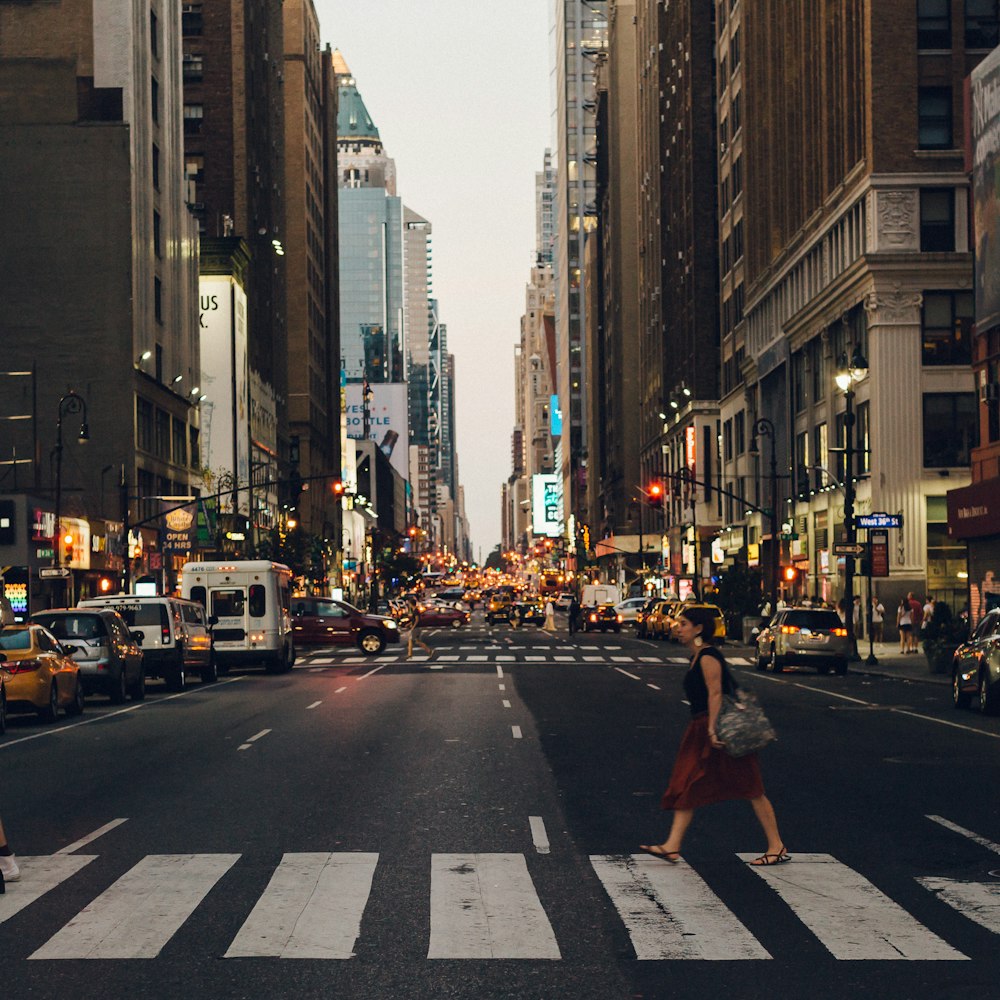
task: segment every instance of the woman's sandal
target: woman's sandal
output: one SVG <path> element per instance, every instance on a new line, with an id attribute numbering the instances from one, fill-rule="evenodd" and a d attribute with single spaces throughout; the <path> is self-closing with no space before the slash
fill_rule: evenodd
<path id="1" fill-rule="evenodd" d="M 776 854 L 770 854 L 766 853 L 749 862 L 750 866 L 768 866 L 780 864 L 790 861 L 791 857 L 788 853 L 786 848 L 782 847 L 781 851 Z"/>
<path id="2" fill-rule="evenodd" d="M 659 849 L 655 846 L 640 845 L 640 851 L 658 859 L 673 865 L 678 864 L 680 859 L 680 852 L 668 852 Z"/>

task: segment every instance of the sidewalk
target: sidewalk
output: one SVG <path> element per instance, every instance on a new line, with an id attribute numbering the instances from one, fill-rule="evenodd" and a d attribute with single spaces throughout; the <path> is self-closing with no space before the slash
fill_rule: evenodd
<path id="1" fill-rule="evenodd" d="M 864 662 L 868 655 L 869 647 L 868 642 L 863 640 L 858 643 L 861 662 L 852 662 L 849 667 L 850 672 L 865 673 L 878 676 L 895 677 L 947 686 L 951 684 L 951 674 L 939 674 L 931 673 L 926 657 L 921 649 L 917 653 L 901 654 L 898 649 L 898 645 L 886 643 L 875 645 L 875 656 L 879 661 L 877 665 L 867 666 Z"/>

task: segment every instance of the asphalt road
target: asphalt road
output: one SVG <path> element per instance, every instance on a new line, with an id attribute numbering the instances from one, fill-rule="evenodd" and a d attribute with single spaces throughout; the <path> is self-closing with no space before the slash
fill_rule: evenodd
<path id="1" fill-rule="evenodd" d="M 781 738 L 761 755 L 765 781 L 794 861 L 769 870 L 750 869 L 740 857 L 764 849 L 748 805 L 728 802 L 699 812 L 676 868 L 637 853 L 637 844 L 661 838 L 668 819 L 658 805 L 688 713 L 679 687 L 686 662 L 681 648 L 613 634 L 575 636 L 480 625 L 429 634 L 434 656 L 404 661 L 397 648 L 371 660 L 348 650 L 308 652 L 289 676 L 244 673 L 173 696 L 151 687 L 146 703 L 120 708 L 94 696 L 83 718 L 50 725 L 14 715 L 0 743 L 0 809 L 24 874 L 0 899 L 0 996 L 9 997 L 251 998 L 275 997 L 402 998 L 843 998 L 849 991 L 886 999 L 991 997 L 1000 995 L 1000 720 L 952 710 L 945 687 L 865 675 L 757 674 L 741 650 L 729 648 L 735 668 L 760 694 Z"/>

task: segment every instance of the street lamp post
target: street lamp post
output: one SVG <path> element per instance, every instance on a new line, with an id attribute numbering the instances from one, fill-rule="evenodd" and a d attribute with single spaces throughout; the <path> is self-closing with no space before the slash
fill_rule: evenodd
<path id="1" fill-rule="evenodd" d="M 86 401 L 74 391 L 70 390 L 60 398 L 58 403 L 55 452 L 55 479 L 54 518 L 55 522 L 54 539 L 54 563 L 57 570 L 62 564 L 62 547 L 63 541 L 61 527 L 62 474 L 62 455 L 63 449 L 62 424 L 64 415 L 82 414 L 80 427 L 77 440 L 80 444 L 89 440 L 89 432 Z"/>
<path id="2" fill-rule="evenodd" d="M 778 529 L 777 467 L 776 454 L 776 434 L 774 422 L 763 416 L 755 421 L 752 432 L 751 454 L 759 454 L 757 439 L 758 435 L 769 438 L 771 447 L 770 458 L 770 508 L 769 515 L 771 539 L 768 588 L 773 611 L 777 608 L 779 586 L 780 544 Z"/>
<path id="3" fill-rule="evenodd" d="M 845 395 L 845 439 L 843 451 L 845 460 L 844 491 L 844 521 L 846 540 L 849 545 L 857 543 L 854 513 L 856 494 L 854 479 L 854 425 L 855 421 L 854 404 L 854 385 L 868 375 L 868 364 L 859 347 L 855 346 L 850 361 L 843 354 L 838 360 L 838 369 L 835 378 L 836 385 Z M 857 643 L 854 625 L 854 556 L 849 553 L 845 559 L 844 596 L 844 618 L 852 655 L 857 657 Z"/>

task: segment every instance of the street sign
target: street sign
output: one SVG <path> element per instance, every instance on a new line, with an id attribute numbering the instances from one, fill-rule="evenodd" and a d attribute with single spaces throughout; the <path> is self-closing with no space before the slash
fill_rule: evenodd
<path id="1" fill-rule="evenodd" d="M 51 578 L 65 578 L 69 577 L 71 572 L 69 568 L 65 567 L 44 567 L 39 569 L 38 574 L 41 579 Z"/>
<path id="2" fill-rule="evenodd" d="M 859 528 L 874 529 L 902 528 L 903 524 L 903 514 L 890 514 L 886 512 L 874 512 L 866 515 L 857 515 L 855 518 L 855 527 Z"/>
<path id="3" fill-rule="evenodd" d="M 780 540 L 785 541 L 791 541 L 799 539 L 799 534 L 796 532 L 784 532 L 780 534 Z"/>
<path id="4" fill-rule="evenodd" d="M 863 554 L 866 546 L 862 543 L 834 543 L 833 550 L 835 555 L 852 556 L 859 556 Z"/>
<path id="5" fill-rule="evenodd" d="M 870 535 L 870 558 L 869 575 L 873 578 L 884 578 L 890 576 L 889 557 L 888 531 L 872 531 Z"/>

